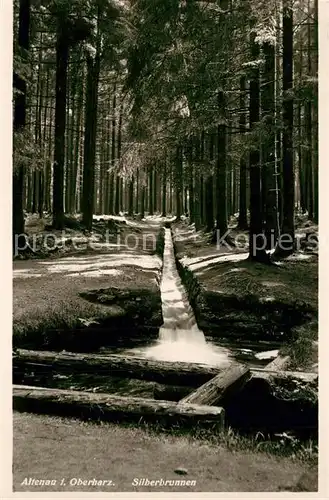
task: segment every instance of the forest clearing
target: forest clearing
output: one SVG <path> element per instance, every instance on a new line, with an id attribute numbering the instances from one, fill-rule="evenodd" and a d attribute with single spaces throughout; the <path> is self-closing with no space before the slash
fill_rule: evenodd
<path id="1" fill-rule="evenodd" d="M 317 491 L 318 422 L 318 0 L 221 0 L 193 1 L 103 0 L 91 1 L 17 0 L 14 4 L 13 307 L 13 359 L 14 491 Z M 25 478 L 53 479 L 46 486 Z M 150 484 L 137 478 L 169 481 Z M 114 480 L 105 489 L 101 479 Z"/>

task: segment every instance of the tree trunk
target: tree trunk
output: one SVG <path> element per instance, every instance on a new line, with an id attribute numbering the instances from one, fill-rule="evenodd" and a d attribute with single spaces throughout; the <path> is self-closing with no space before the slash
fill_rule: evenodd
<path id="1" fill-rule="evenodd" d="M 200 167 L 195 169 L 194 170 L 194 179 L 195 183 L 194 198 L 194 214 L 195 226 L 197 230 L 199 229 L 201 224 L 200 217 L 201 210 L 200 205 Z M 195 137 L 195 148 L 196 164 L 200 166 L 200 157 L 201 153 L 200 149 L 200 141 L 199 137 Z"/>
<path id="2" fill-rule="evenodd" d="M 227 140 L 226 138 L 227 146 L 227 150 L 226 154 L 227 162 L 227 170 L 226 174 L 227 184 L 227 212 L 228 220 L 229 220 L 233 213 L 233 199 L 232 192 L 233 188 L 232 169 L 232 162 L 230 157 L 231 145 L 231 135 L 228 129 L 227 131 Z"/>
<path id="3" fill-rule="evenodd" d="M 181 217 L 182 213 L 182 179 L 183 175 L 182 160 L 183 162 L 182 155 L 182 148 L 179 146 L 177 146 L 176 153 L 176 183 L 175 181 L 176 187 L 176 217 L 178 221 Z"/>
<path id="4" fill-rule="evenodd" d="M 120 203 L 120 209 L 123 213 L 124 212 L 124 208 L 123 201 L 124 197 L 123 196 L 124 184 L 124 180 L 121 176 L 119 179 L 119 189 L 120 197 L 119 195 Z"/>
<path id="5" fill-rule="evenodd" d="M 166 207 L 167 185 L 167 171 L 166 158 L 164 161 L 162 177 L 162 217 L 166 217 L 167 214 Z"/>
<path id="6" fill-rule="evenodd" d="M 70 185 L 71 189 L 70 198 L 71 212 L 76 212 L 77 185 L 78 180 L 79 166 L 80 147 L 81 133 L 83 114 L 83 102 L 84 84 L 83 86 L 84 78 L 84 70 L 83 72 L 83 76 L 78 84 L 77 102 L 77 112 L 76 127 L 75 140 L 74 155 L 72 167 L 72 176 Z"/>
<path id="7" fill-rule="evenodd" d="M 100 132 L 101 142 L 99 146 L 100 169 L 99 180 L 99 205 L 98 209 L 100 215 L 105 213 L 104 206 L 104 187 L 106 176 L 106 131 L 107 133 L 106 124 L 106 109 L 105 113 L 103 110 L 100 126 Z"/>
<path id="8" fill-rule="evenodd" d="M 217 126 L 217 150 L 216 173 L 216 239 L 220 240 L 224 236 L 227 231 L 227 171 L 226 130 L 226 124 L 222 123 Z M 226 106 L 224 92 L 219 92 L 218 99 L 219 109 L 222 114 L 221 119 L 224 122 L 225 112 L 225 108 Z"/>
<path id="9" fill-rule="evenodd" d="M 80 134 L 81 138 L 80 145 L 80 156 L 78 180 L 77 206 L 77 212 L 81 212 L 82 201 L 83 179 L 84 157 L 84 137 L 85 131 L 84 116 L 82 116 L 81 119 L 81 129 Z M 85 96 L 84 94 L 83 105 L 85 108 Z M 84 87 L 86 87 L 86 82 L 84 82 Z"/>
<path id="10" fill-rule="evenodd" d="M 282 180 L 283 169 L 282 166 L 283 161 L 282 158 L 282 103 L 281 105 L 282 97 L 282 45 L 280 42 L 282 35 L 282 28 L 281 5 L 279 2 L 276 14 L 276 39 L 279 41 L 276 43 L 275 58 L 275 63 L 276 87 L 275 92 L 276 96 L 275 117 L 276 127 L 277 131 L 276 136 L 276 163 L 275 167 L 276 171 L 277 187 L 278 224 L 281 231 L 283 209 Z"/>
<path id="11" fill-rule="evenodd" d="M 249 258 L 254 261 L 261 262 L 268 262 L 268 257 L 265 250 L 266 246 L 263 231 L 263 214 L 262 205 L 261 182 L 260 154 L 258 145 L 254 144 L 250 153 L 250 221 L 249 244 Z M 260 92 L 259 67 L 253 68 L 253 74 L 250 83 L 250 127 L 252 131 L 259 122 L 260 114 Z M 255 35 L 252 33 L 251 48 L 252 59 L 256 61 L 259 59 L 259 47 L 255 40 Z"/>
<path id="12" fill-rule="evenodd" d="M 53 225 L 54 229 L 64 229 L 64 168 L 65 146 L 66 112 L 67 84 L 67 76 L 69 52 L 69 47 L 68 36 L 65 29 L 61 25 L 62 21 L 58 20 L 56 48 L 56 94 L 55 117 L 55 139 L 54 154 L 53 177 Z"/>
<path id="13" fill-rule="evenodd" d="M 201 165 L 200 184 L 199 194 L 200 202 L 200 223 L 203 227 L 205 223 L 204 197 L 204 177 L 203 172 L 205 156 L 205 134 L 204 130 L 202 130 L 200 138 L 200 161 Z"/>
<path id="14" fill-rule="evenodd" d="M 42 33 L 37 43 L 40 43 L 38 62 L 38 68 L 36 76 L 36 91 L 35 114 L 35 121 L 34 125 L 35 131 L 34 130 L 35 143 L 41 149 L 42 142 L 41 129 L 41 122 L 42 100 L 42 91 L 43 93 L 41 76 L 42 68 Z M 32 212 L 37 214 L 39 205 L 40 174 L 40 170 L 34 168 L 33 173 L 33 191 Z"/>
<path id="15" fill-rule="evenodd" d="M 114 212 L 116 216 L 120 214 L 120 206 L 122 203 L 121 184 L 121 180 L 120 176 L 117 175 L 115 178 L 115 185 L 114 187 L 114 180 L 112 186 L 113 190 L 115 186 L 115 206 Z"/>
<path id="16" fill-rule="evenodd" d="M 305 127 L 307 148 L 306 153 L 306 180 L 308 187 L 308 194 L 307 205 L 308 215 L 310 219 L 314 219 L 314 180 L 313 149 L 312 112 L 312 103 L 309 97 L 305 106 Z M 312 77 L 312 69 L 311 40 L 311 18 L 310 16 L 308 23 L 307 30 L 307 73 L 309 77 Z M 310 0 L 308 0 L 308 15 L 311 15 Z"/>
<path id="17" fill-rule="evenodd" d="M 68 162 L 67 166 L 68 176 L 67 178 L 68 180 L 66 188 L 67 192 L 67 211 L 71 214 L 75 212 L 75 196 L 76 176 L 75 153 L 74 142 L 75 138 L 79 135 L 78 133 L 80 117 L 80 103 L 78 102 L 79 98 L 78 81 L 78 76 L 75 72 L 72 77 L 71 94 L 72 98 L 71 105 L 72 108 L 70 138 L 69 143 Z"/>
<path id="18" fill-rule="evenodd" d="M 283 135 L 283 212 L 281 233 L 276 250 L 276 254 L 282 256 L 286 256 L 290 254 L 294 251 L 294 240 L 295 236 L 294 231 L 294 202 L 295 184 L 294 171 L 293 148 L 293 135 L 294 115 L 292 89 L 293 87 L 293 13 L 291 0 L 284 0 L 283 7 L 283 91 L 284 95 L 283 108 L 283 122 L 284 126 Z"/>
<path id="19" fill-rule="evenodd" d="M 300 206 L 301 212 L 305 213 L 307 209 L 306 202 L 305 180 L 304 163 L 303 138 L 302 129 L 302 101 L 303 100 L 299 99 L 297 112 L 297 116 L 298 124 L 297 123 L 298 131 L 298 164 L 299 188 Z M 303 70 L 303 36 L 300 37 L 299 46 L 300 55 L 299 60 L 299 81 L 302 82 Z"/>
<path id="20" fill-rule="evenodd" d="M 64 200 L 64 213 L 69 213 L 69 189 L 70 178 L 69 180 L 71 164 L 70 163 L 71 138 L 70 129 L 73 128 L 72 118 L 69 111 L 71 107 L 72 97 L 73 99 L 71 86 L 72 76 L 68 70 L 67 89 L 67 101 L 66 124 L 66 137 L 65 141 L 66 147 L 65 151 L 64 174 L 65 179 Z"/>
<path id="21" fill-rule="evenodd" d="M 33 184 L 32 203 L 32 213 L 34 214 L 37 212 L 38 200 L 39 177 L 39 172 L 35 170 L 32 173 L 33 180 Z"/>
<path id="22" fill-rule="evenodd" d="M 314 55 L 313 59 L 314 65 L 314 70 L 312 73 L 315 80 L 314 89 L 315 99 L 315 103 L 313 107 L 313 151 L 314 179 L 314 219 L 317 224 L 319 220 L 318 183 L 318 0 L 315 0 L 314 7 L 315 14 L 314 25 Z"/>
<path id="23" fill-rule="evenodd" d="M 42 188 L 42 212 L 44 208 L 47 212 L 49 210 L 50 204 L 48 197 L 47 187 L 48 185 L 48 174 L 50 178 L 50 176 L 48 172 L 48 168 L 49 162 L 46 156 L 47 132 L 48 110 L 48 105 L 47 105 L 49 97 L 50 77 L 50 73 L 49 68 L 47 68 L 46 77 L 45 102 L 44 108 L 43 125 L 43 144 L 42 151 L 43 157 L 45 161 L 43 167 L 43 172 L 42 179 L 43 177 Z M 51 118 L 51 106 L 49 116 Z M 50 122 L 49 128 L 51 128 L 51 119 Z M 44 215 L 42 213 L 41 217 Z"/>
<path id="24" fill-rule="evenodd" d="M 53 114 L 54 102 L 55 102 L 53 97 L 50 98 L 49 123 L 48 138 L 48 157 L 46 161 L 45 174 L 45 209 L 50 213 L 52 205 L 51 200 L 51 189 L 52 167 L 52 163 L 51 159 L 53 155 L 53 124 L 54 112 Z M 47 83 L 47 96 L 49 96 L 49 86 Z"/>
<path id="25" fill-rule="evenodd" d="M 267 133 L 262 149 L 262 154 L 263 170 L 262 175 L 263 187 L 262 191 L 264 199 L 265 221 L 265 228 L 266 248 L 270 250 L 274 248 L 279 234 L 278 219 L 278 208 L 276 203 L 277 197 L 276 184 L 275 151 L 275 125 L 274 121 L 275 101 L 275 48 L 272 43 L 268 42 L 263 44 L 263 51 L 265 62 L 263 75 L 262 96 L 262 112 L 263 123 Z"/>
<path id="26" fill-rule="evenodd" d="M 105 154 L 106 170 L 104 186 L 104 213 L 109 215 L 109 200 L 110 178 L 110 171 L 109 173 L 110 165 L 110 142 L 111 136 L 110 131 L 111 123 L 110 119 L 111 107 L 111 99 L 109 95 L 107 103 L 108 119 L 106 125 L 106 135 Z"/>
<path id="27" fill-rule="evenodd" d="M 184 189 L 184 213 L 187 217 L 188 215 L 188 188 L 185 184 Z"/>
<path id="28" fill-rule="evenodd" d="M 224 82 L 224 87 L 218 93 L 218 107 L 220 122 L 217 128 L 217 148 L 216 171 L 215 197 L 216 201 L 216 232 L 214 235 L 214 239 L 217 244 L 227 231 L 227 162 L 227 137 L 226 114 L 226 107 L 225 84 Z M 228 43 L 233 43 L 228 27 L 228 21 L 227 19 L 223 22 L 222 29 L 223 33 Z M 229 0 L 220 0 L 220 6 L 223 11 L 227 11 L 230 10 Z M 227 72 L 228 66 L 226 56 L 224 56 L 224 60 L 223 62 L 224 68 Z"/>
<path id="29" fill-rule="evenodd" d="M 169 177 L 169 194 L 168 199 L 169 197 L 169 213 L 172 214 L 173 212 L 173 207 L 172 190 L 172 184 L 173 174 L 172 169 L 171 169 Z"/>
<path id="30" fill-rule="evenodd" d="M 140 181 L 139 177 L 140 177 L 139 171 L 137 168 L 136 175 L 136 190 L 135 207 L 135 213 L 138 214 L 139 214 L 139 204 L 140 186 Z"/>
<path id="31" fill-rule="evenodd" d="M 246 157 L 243 152 L 240 157 L 240 175 L 239 198 L 239 210 L 238 229 L 243 230 L 248 229 L 247 214 L 247 162 Z M 240 79 L 240 116 L 239 123 L 240 131 L 242 138 L 246 132 L 246 115 L 245 111 L 246 103 L 246 98 L 245 94 L 246 90 L 246 77 L 242 76 Z"/>
<path id="32" fill-rule="evenodd" d="M 115 181 L 115 209 L 114 211 L 116 215 L 119 215 L 121 207 L 120 205 L 122 204 L 120 200 L 122 199 L 121 187 L 122 181 L 121 177 L 117 174 Z M 118 132 L 117 143 L 117 157 L 119 161 L 121 157 L 122 137 L 122 132 L 123 110 L 123 99 L 121 99 L 121 101 L 119 113 Z M 133 207 L 132 209 L 132 214 L 133 212 Z M 122 206 L 122 210 L 124 210 L 123 208 Z"/>
<path id="33" fill-rule="evenodd" d="M 19 235 L 23 235 L 24 231 L 23 195 L 24 185 L 24 175 L 25 173 L 23 164 L 15 168 L 13 175 L 13 222 L 12 226 L 13 234 L 13 252 L 15 253 L 18 247 L 22 247 L 24 243 L 24 238 Z M 26 81 L 22 79 L 16 72 L 13 77 L 14 88 L 19 92 L 15 95 L 14 110 L 14 132 L 24 132 L 26 124 L 26 98 L 27 88 Z M 19 21 L 18 44 L 22 52 L 22 57 L 26 59 L 29 48 L 30 16 L 30 0 L 20 0 L 19 7 Z"/>
<path id="34" fill-rule="evenodd" d="M 149 215 L 153 215 L 154 211 L 153 198 L 153 169 L 152 165 L 149 169 L 149 209 Z"/>
<path id="35" fill-rule="evenodd" d="M 204 177 L 202 174 L 200 177 L 200 223 L 203 227 L 204 226 L 205 220 L 204 201 Z"/>
<path id="36" fill-rule="evenodd" d="M 86 100 L 85 142 L 84 151 L 83 191 L 83 197 L 82 210 L 83 214 L 82 221 L 86 228 L 91 232 L 92 226 L 94 203 L 95 160 L 96 150 L 97 117 L 98 97 L 98 87 L 100 67 L 100 56 L 99 52 L 100 48 L 98 47 L 94 61 L 89 55 L 87 61 L 87 77 Z"/>
<path id="37" fill-rule="evenodd" d="M 39 172 L 38 181 L 38 211 L 39 217 L 41 220 L 43 216 L 44 200 L 44 172 L 43 168 L 40 168 Z M 41 151 L 42 153 L 44 144 L 43 143 L 43 138 L 41 126 L 42 126 L 42 119 L 41 115 L 42 111 L 42 101 L 43 89 L 44 85 L 42 85 L 41 90 L 40 102 L 39 113 L 39 121 L 40 125 L 39 136 L 39 143 L 40 153 Z"/>
<path id="38" fill-rule="evenodd" d="M 133 175 L 129 183 L 128 192 L 128 215 L 131 216 L 133 215 L 134 211 L 134 177 Z"/>
<path id="39" fill-rule="evenodd" d="M 26 206 L 25 203 L 25 198 L 23 198 L 23 209 L 27 211 L 28 213 L 32 213 L 33 189 L 33 169 L 30 168 L 26 169 L 25 167 L 25 171 L 23 185 L 23 197 L 26 190 Z M 24 130 L 29 130 L 30 134 L 32 133 L 33 117 L 33 105 L 32 92 L 33 87 L 34 89 L 34 76 L 32 73 L 30 82 L 28 88 L 31 89 L 26 95 L 26 118 L 27 124 Z M 31 72 L 32 70 L 32 63 L 31 65 Z"/>
<path id="40" fill-rule="evenodd" d="M 156 213 L 158 210 L 158 206 L 157 208 L 158 202 L 158 198 L 157 194 L 158 188 L 157 169 L 156 165 L 154 171 L 153 191 L 153 209 Z"/>
<path id="41" fill-rule="evenodd" d="M 111 161 L 112 171 L 110 175 L 109 196 L 109 213 L 112 214 L 116 212 L 115 208 L 115 194 L 114 190 L 115 184 L 115 179 L 118 183 L 118 179 L 115 176 L 114 169 L 115 171 L 116 153 L 116 130 L 117 126 L 116 119 L 117 97 L 117 87 L 114 83 L 113 97 L 112 116 L 112 128 L 111 151 Z"/>
<path id="42" fill-rule="evenodd" d="M 187 154 L 188 156 L 189 182 L 189 219 L 191 224 L 195 222 L 195 204 L 194 177 L 194 169 L 193 156 L 194 152 L 193 147 L 193 143 L 194 142 L 190 141 Z"/>
<path id="43" fill-rule="evenodd" d="M 145 185 L 142 185 L 141 190 L 141 209 L 140 211 L 142 220 L 145 216 L 145 193 L 146 189 Z"/>
<path id="44" fill-rule="evenodd" d="M 206 231 L 209 232 L 213 231 L 214 227 L 214 199 L 213 195 L 214 189 L 213 183 L 214 180 L 212 172 L 206 179 L 205 191 L 206 193 L 206 215 L 205 213 L 206 221 Z M 214 134 L 210 132 L 209 141 L 209 159 L 211 163 L 210 166 L 210 170 L 211 172 L 213 167 L 212 164 L 214 156 Z"/>

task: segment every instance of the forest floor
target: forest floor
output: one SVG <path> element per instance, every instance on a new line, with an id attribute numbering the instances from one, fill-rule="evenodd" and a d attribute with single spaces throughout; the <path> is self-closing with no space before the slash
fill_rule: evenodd
<path id="1" fill-rule="evenodd" d="M 176 251 L 176 256 L 184 267 L 189 269 L 197 279 L 201 286 L 207 291 L 216 293 L 220 297 L 234 297 L 242 301 L 251 296 L 260 302 L 277 302 L 292 308 L 296 306 L 313 310 L 308 321 L 294 330 L 293 341 L 282 343 L 281 353 L 290 355 L 291 359 L 289 368 L 294 370 L 317 371 L 318 367 L 318 257 L 313 238 L 317 238 L 318 227 L 301 215 L 296 220 L 296 233 L 299 237 L 301 242 L 300 248 L 291 256 L 272 265 L 259 264 L 248 261 L 248 253 L 246 249 L 235 246 L 229 248 L 224 245 L 215 245 L 210 243 L 210 235 L 200 231 L 195 231 L 195 227 L 184 221 L 174 225 L 174 236 Z M 240 241 L 248 238 L 247 233 L 236 229 L 236 220 L 232 220 L 230 227 L 230 236 L 233 240 L 240 234 Z"/>
<path id="2" fill-rule="evenodd" d="M 69 329 L 78 326 L 87 325 L 96 318 L 97 320 L 119 314 L 116 307 L 90 302 L 81 297 L 80 293 L 110 287 L 131 290 L 141 289 L 159 292 L 159 286 L 162 261 L 156 251 L 156 242 L 161 224 L 156 218 L 145 221 L 131 220 L 127 222 L 123 217 L 112 218 L 101 222 L 94 221 L 95 230 L 92 235 L 86 235 L 79 229 L 52 232 L 44 230 L 46 221 L 33 216 L 27 220 L 26 231 L 29 236 L 38 240 L 36 258 L 18 258 L 13 261 L 13 320 L 14 336 L 19 337 L 39 335 L 40 331 L 59 328 Z M 49 247 L 54 247 L 55 251 L 40 250 L 45 240 Z"/>
<path id="3" fill-rule="evenodd" d="M 124 427 L 111 424 L 96 425 L 78 421 L 59 418 L 14 413 L 14 457 L 13 461 L 14 491 L 75 491 L 96 491 L 100 492 L 113 491 L 167 491 L 238 492 L 289 491 L 317 491 L 317 469 L 315 465 L 290 458 L 270 456 L 265 453 L 235 449 L 230 441 L 220 445 L 197 439 L 183 436 L 156 434 L 135 427 Z M 193 480 L 197 483 L 192 486 L 132 486 L 134 478 L 154 480 Z M 110 486 L 69 486 L 72 478 L 87 480 L 112 480 L 114 484 Z M 39 479 L 57 479 L 57 485 L 44 487 L 22 485 L 23 480 L 29 477 Z M 178 468 L 184 468 L 187 475 L 179 475 L 174 471 Z M 59 485 L 64 477 L 65 487 Z"/>
<path id="4" fill-rule="evenodd" d="M 276 457 L 270 445 L 266 453 L 263 442 L 252 445 L 252 441 L 233 434 L 217 443 L 210 442 L 202 435 L 198 438 L 158 433 L 150 434 L 147 429 L 108 424 L 98 425 L 53 417 L 14 413 L 14 491 L 36 491 L 38 489 L 20 485 L 25 477 L 51 478 L 113 479 L 116 486 L 109 487 L 109 491 L 157 491 L 154 487 L 131 487 L 133 478 L 166 479 L 196 479 L 196 486 L 190 487 L 167 488 L 168 491 L 268 491 L 292 490 L 316 491 L 316 449 L 298 447 L 298 455 L 292 450 L 284 456 L 285 443 L 279 445 L 280 451 Z M 162 220 L 156 217 L 143 220 L 124 218 L 96 221 L 94 235 L 85 235 L 79 228 L 70 230 L 68 245 L 58 251 L 37 253 L 35 258 L 14 260 L 14 334 L 20 336 L 57 327 L 70 329 L 79 321 L 84 324 L 112 313 L 110 307 L 82 299 L 80 293 L 111 287 L 123 289 L 145 289 L 158 293 L 162 263 L 154 244 Z M 244 281 L 262 297 L 264 293 L 292 299 L 308 300 L 312 307 L 317 308 L 317 256 L 304 251 L 275 267 L 251 266 L 245 261 L 245 253 L 234 248 L 235 261 L 222 259 L 228 251 L 208 244 L 206 235 L 183 222 L 177 226 L 179 233 L 176 242 L 177 255 L 208 288 L 240 295 Z M 317 361 L 315 346 L 316 328 L 307 326 L 305 337 L 308 350 L 310 340 L 313 353 L 305 365 L 305 347 L 302 341 L 303 367 L 313 368 Z M 45 231 L 45 222 L 32 217 L 26 226 L 31 236 L 38 235 L 39 240 L 51 231 Z M 72 244 L 72 238 L 89 241 L 94 237 L 97 245 L 78 250 Z M 314 472 L 309 484 L 302 487 L 297 484 L 300 478 L 311 467 Z M 188 476 L 178 476 L 174 471 L 178 466 L 188 469 Z M 88 488 L 71 487 L 62 491 L 87 491 Z M 97 488 L 89 487 L 89 491 L 107 491 L 105 486 Z M 110 236 L 104 235 L 104 227 L 110 227 Z M 64 240 L 59 231 L 56 238 Z M 240 272 L 230 272 L 234 266 Z M 242 277 L 245 272 L 248 276 L 247 280 Z M 118 314 L 113 306 L 113 315 Z"/>

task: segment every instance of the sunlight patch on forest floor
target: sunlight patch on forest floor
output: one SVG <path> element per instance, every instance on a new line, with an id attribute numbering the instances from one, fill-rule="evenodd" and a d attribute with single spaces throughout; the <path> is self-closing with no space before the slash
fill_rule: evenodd
<path id="1" fill-rule="evenodd" d="M 13 263 L 13 307 L 14 335 L 34 335 L 38 336 L 41 331 L 58 327 L 73 328 L 78 317 L 83 319 L 111 317 L 112 313 L 109 307 L 101 304 L 91 304 L 79 295 L 82 292 L 110 287 L 116 287 L 123 290 L 140 289 L 149 290 L 155 293 L 159 288 L 162 260 L 154 251 L 153 245 L 143 246 L 143 234 L 153 234 L 156 239 L 161 225 L 155 219 L 152 224 L 144 223 L 144 229 L 135 233 L 138 246 L 134 249 L 130 249 L 123 245 L 114 245 L 107 251 L 95 249 L 84 253 L 77 252 L 73 255 L 54 255 L 50 258 L 17 259 Z M 127 228 L 130 234 L 134 234 L 134 228 Z M 122 225 L 124 232 L 127 225 Z M 107 227 L 104 222 L 103 228 Z"/>
<path id="2" fill-rule="evenodd" d="M 221 255 L 211 259 L 203 260 L 192 263 L 190 263 L 189 258 L 181 259 L 181 263 L 188 266 L 192 271 L 198 270 L 211 265 L 224 262 L 239 262 L 248 258 L 248 253 L 230 253 L 232 254 Z"/>
<path id="3" fill-rule="evenodd" d="M 298 252 L 300 253 L 295 253 L 286 258 L 287 261 L 299 261 L 308 260 L 312 259 L 313 255 L 309 254 L 304 254 L 306 253 Z"/>
<path id="4" fill-rule="evenodd" d="M 250 310 L 243 311 L 243 303 L 249 303 L 251 299 L 260 305 L 268 302 L 277 303 L 279 312 L 282 305 L 292 311 L 299 308 L 313 311 L 308 314 L 310 319 L 301 327 L 297 326 L 294 338 L 299 340 L 293 342 L 289 349 L 296 370 L 317 370 L 317 359 L 314 348 L 311 348 L 312 341 L 317 338 L 318 278 L 318 259 L 316 254 L 309 249 L 296 252 L 289 257 L 271 265 L 266 265 L 248 260 L 248 253 L 239 251 L 233 248 L 231 253 L 223 247 L 219 249 L 217 255 L 213 252 L 216 247 L 208 242 L 206 236 L 199 235 L 191 225 L 186 228 L 186 223 L 175 224 L 173 233 L 176 246 L 176 256 L 184 267 L 193 272 L 201 288 L 207 293 L 218 294 L 218 301 L 232 299 L 233 303 L 241 304 L 236 311 L 236 316 L 232 311 L 232 329 L 234 321 L 247 324 L 257 321 L 257 307 L 252 314 Z M 209 325 L 214 320 L 210 312 Z M 309 230 L 307 221 L 303 220 L 303 224 Z M 312 226 L 311 231 L 318 229 Z M 207 322 L 207 316 L 202 321 Z"/>
<path id="5" fill-rule="evenodd" d="M 35 214 L 27 214 L 25 223 L 26 243 L 31 248 L 28 253 L 18 252 L 15 256 L 15 260 L 36 258 L 59 257 L 79 253 L 103 253 L 109 251 L 119 251 L 134 252 L 138 250 L 142 253 L 149 253 L 149 246 L 154 244 L 154 239 L 160 226 L 167 220 L 158 215 L 154 216 L 146 216 L 143 220 L 138 217 L 128 217 L 124 215 L 116 216 L 102 215 L 94 216 L 92 231 L 86 231 L 82 223 L 80 214 L 65 217 L 65 228 L 58 230 L 51 229 L 52 219 L 48 213 L 41 219 Z"/>
<path id="6" fill-rule="evenodd" d="M 27 262 L 31 265 L 26 268 L 26 261 L 23 263 L 15 263 L 13 274 L 14 279 L 17 278 L 40 277 L 49 274 L 64 274 L 68 276 L 82 275 L 89 276 L 91 271 L 95 276 L 120 274 L 116 268 L 126 266 L 131 266 L 157 272 L 161 269 L 162 263 L 161 259 L 157 256 L 132 254 L 119 254 L 117 255 L 110 255 L 104 254 L 101 256 L 77 257 L 73 258 L 69 257 L 65 257 L 59 260 L 46 260 Z M 21 268 L 23 264 L 25 268 Z"/>
<path id="7" fill-rule="evenodd" d="M 96 270 L 83 272 L 84 277 L 100 277 L 105 275 L 106 276 L 118 276 L 124 274 L 120 271 L 115 269 L 98 269 Z M 71 273 L 66 276 L 70 277 L 76 277 L 76 273 Z"/>

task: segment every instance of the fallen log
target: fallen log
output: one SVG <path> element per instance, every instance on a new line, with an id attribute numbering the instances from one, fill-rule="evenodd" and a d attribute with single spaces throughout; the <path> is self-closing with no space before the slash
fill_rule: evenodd
<path id="1" fill-rule="evenodd" d="M 121 377 L 152 381 L 167 385 L 184 386 L 196 388 L 204 384 L 222 371 L 222 367 L 182 362 L 168 362 L 115 354 L 107 355 L 100 355 L 73 353 L 23 350 L 19 349 L 13 358 L 13 370 L 23 371 L 25 367 L 38 373 L 46 373 L 50 371 L 55 371 L 59 373 L 72 373 L 76 372 Z M 288 371 L 270 371 L 263 368 L 253 368 L 251 372 L 253 377 L 266 379 L 275 378 L 291 378 L 307 382 L 315 381 L 318 377 L 317 373 L 292 372 Z"/>
<path id="2" fill-rule="evenodd" d="M 265 366 L 266 369 L 272 371 L 282 371 L 288 365 L 291 360 L 290 356 L 286 356 L 278 355 L 277 357 Z"/>
<path id="3" fill-rule="evenodd" d="M 89 354 L 87 355 L 77 353 L 19 350 L 13 360 L 14 369 L 21 370 L 23 366 L 28 364 L 29 368 L 33 368 L 36 372 L 53 370 L 61 373 L 70 372 L 97 373 L 103 375 L 125 377 L 152 381 L 164 384 L 197 387 L 201 385 L 218 374 L 219 367 L 210 366 L 193 363 L 173 362 L 168 362 L 115 354 L 106 356 Z"/>
<path id="4" fill-rule="evenodd" d="M 318 374 L 314 372 L 304 372 L 281 370 L 268 370 L 266 365 L 264 368 L 251 368 L 252 378 L 277 381 L 275 380 L 292 379 L 297 380 L 302 382 L 311 383 L 318 381 Z"/>
<path id="5" fill-rule="evenodd" d="M 180 404 L 193 404 L 216 405 L 225 395 L 225 397 L 239 390 L 251 377 L 250 369 L 244 365 L 234 364 L 227 368 L 200 387 L 180 400 Z"/>
<path id="6" fill-rule="evenodd" d="M 144 421 L 158 423 L 164 426 L 170 426 L 180 424 L 191 426 L 202 424 L 202 426 L 217 426 L 222 429 L 224 422 L 224 408 L 201 405 L 179 404 L 167 401 L 157 401 L 152 399 L 116 396 L 104 393 L 100 394 L 67 390 L 44 388 L 31 386 L 13 385 L 13 407 L 16 411 L 76 417 L 86 419 L 95 419 L 119 422 L 124 421 Z"/>

